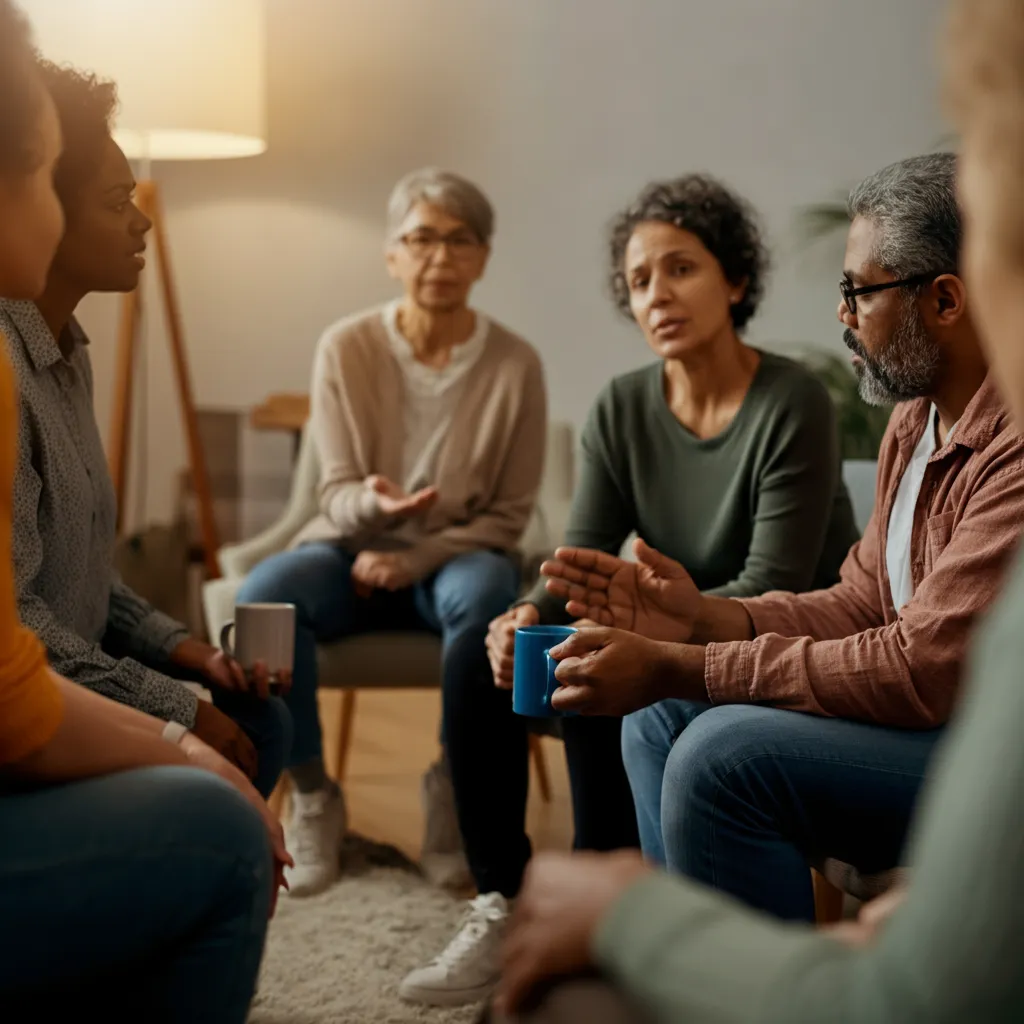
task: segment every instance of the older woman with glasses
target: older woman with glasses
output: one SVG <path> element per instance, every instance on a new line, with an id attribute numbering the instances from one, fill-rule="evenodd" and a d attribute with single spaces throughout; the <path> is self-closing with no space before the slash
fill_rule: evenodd
<path id="1" fill-rule="evenodd" d="M 325 775 L 317 708 L 316 642 L 376 631 L 421 629 L 442 635 L 445 648 L 444 681 L 459 673 L 450 656 L 462 634 L 482 628 L 516 599 L 520 580 L 512 554 L 531 513 L 542 473 L 546 428 L 546 398 L 540 360 L 529 344 L 469 305 L 470 291 L 486 270 L 494 226 L 492 205 L 476 186 L 456 175 L 426 168 L 406 176 L 395 188 L 389 204 L 386 261 L 390 275 L 403 286 L 402 298 L 333 323 L 320 339 L 313 372 L 311 427 L 322 466 L 320 514 L 291 549 L 259 565 L 242 588 L 238 600 L 294 602 L 298 615 L 293 687 L 287 699 L 296 724 L 290 771 L 296 789 L 291 818 L 286 827 L 297 862 L 289 877 L 292 896 L 312 895 L 336 878 L 346 815 L 341 792 Z M 439 790 L 437 774 L 427 777 L 427 793 Z"/>

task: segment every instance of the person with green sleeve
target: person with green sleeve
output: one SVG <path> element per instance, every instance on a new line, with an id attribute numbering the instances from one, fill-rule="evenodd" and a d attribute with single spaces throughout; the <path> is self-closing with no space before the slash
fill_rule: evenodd
<path id="1" fill-rule="evenodd" d="M 503 981 L 490 1020 L 539 1024 L 675 1021 L 687 1024 L 822 1024 L 1010 1024 L 1024 1019 L 1024 871 L 1024 750 L 1019 727 L 1024 718 L 1024 553 L 1019 553 L 999 599 L 978 631 L 967 665 L 965 695 L 934 762 L 911 842 L 909 892 L 881 909 L 867 904 L 858 922 L 832 933 L 772 920 L 687 880 L 659 874 L 634 855 L 537 857 L 528 873 L 505 944 Z M 958 182 L 967 224 L 963 263 L 974 316 L 998 386 L 1019 427 L 1024 422 L 1024 10 L 1016 0 L 955 0 L 947 47 L 946 85 L 949 105 L 964 135 Z M 543 988 L 545 981 L 597 968 L 605 978 Z"/>

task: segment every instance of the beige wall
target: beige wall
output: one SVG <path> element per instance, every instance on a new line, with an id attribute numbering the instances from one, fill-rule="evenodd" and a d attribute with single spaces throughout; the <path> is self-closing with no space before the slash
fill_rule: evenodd
<path id="1" fill-rule="evenodd" d="M 271 150 L 265 157 L 234 163 L 161 167 L 198 399 L 202 405 L 245 408 L 273 390 L 305 389 L 314 340 L 327 322 L 392 294 L 380 260 L 383 205 L 393 180 L 412 167 L 436 162 L 475 178 L 494 199 L 500 217 L 494 259 L 477 304 L 532 339 L 545 357 L 554 414 L 578 422 L 607 376 L 646 361 L 644 342 L 614 314 L 604 292 L 602 230 L 609 216 L 649 179 L 696 168 L 718 173 L 748 195 L 766 215 L 779 260 L 769 299 L 749 333 L 754 341 L 771 345 L 841 345 L 834 313 L 842 249 L 826 245 L 808 255 L 795 254 L 791 229 L 797 205 L 827 197 L 883 163 L 933 146 L 944 132 L 936 107 L 932 37 L 941 5 L 931 0 L 651 0 L 270 0 Z M 132 505 L 145 518 L 165 518 L 183 453 L 162 329 L 155 322 L 150 333 L 145 437 L 149 461 L 143 493 Z M 116 308 L 112 299 L 90 299 L 82 317 L 93 333 L 101 423 L 106 430 Z M 284 444 L 259 438 L 247 447 L 253 464 L 282 467 L 288 455 Z"/>

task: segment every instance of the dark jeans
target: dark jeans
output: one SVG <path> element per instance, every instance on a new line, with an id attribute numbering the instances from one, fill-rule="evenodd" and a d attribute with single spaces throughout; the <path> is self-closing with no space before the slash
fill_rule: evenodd
<path id="1" fill-rule="evenodd" d="M 253 695 L 232 692 L 213 686 L 201 676 L 172 666 L 163 666 L 162 670 L 179 681 L 197 683 L 210 690 L 214 705 L 237 724 L 251 740 L 256 750 L 258 761 L 256 778 L 252 781 L 255 787 L 266 799 L 272 793 L 287 763 L 293 740 L 293 726 L 292 717 L 284 701 L 276 696 L 264 701 Z"/>
<path id="2" fill-rule="evenodd" d="M 236 791 L 214 775 L 189 768 L 168 767 L 133 771 L 0 797 L 0 1017 L 5 1022 L 100 1020 L 114 1024 L 244 1024 L 257 977 L 268 920 L 272 867 L 266 828 L 258 814 Z"/>
<path id="3" fill-rule="evenodd" d="M 498 891 L 508 898 L 517 895 L 532 848 L 524 828 L 529 774 L 527 719 L 512 712 L 510 692 L 495 688 L 485 649 L 486 625 L 464 632 L 451 646 L 445 664 L 443 692 L 444 731 L 460 826 L 469 864 L 480 892 Z M 573 801 L 576 849 L 609 850 L 639 845 L 635 810 L 621 756 L 621 719 L 573 717 L 561 719 Z"/>
<path id="4" fill-rule="evenodd" d="M 489 551 L 476 551 L 457 557 L 417 586 L 394 593 L 375 591 L 369 599 L 357 598 L 350 578 L 353 557 L 332 543 L 313 543 L 269 558 L 252 572 L 239 591 L 237 602 L 288 602 L 297 605 L 297 624 L 293 687 L 286 700 L 294 722 L 294 741 L 288 766 L 297 766 L 322 757 L 322 742 L 317 703 L 316 643 L 358 634 L 382 631 L 421 630 L 441 634 L 444 646 L 444 675 L 447 679 L 453 650 L 461 649 L 461 638 L 468 633 L 476 634 L 514 601 L 518 590 L 518 572 L 509 556 Z"/>
<path id="5" fill-rule="evenodd" d="M 293 739 L 293 722 L 286 703 L 279 697 L 270 697 L 266 702 L 254 696 L 211 688 L 214 705 L 235 721 L 252 741 L 256 749 L 258 760 L 257 774 L 253 784 L 263 797 L 270 797 L 288 761 Z"/>
<path id="6" fill-rule="evenodd" d="M 835 857 L 869 873 L 898 866 L 918 794 L 941 730 L 909 731 L 749 705 L 717 706 L 669 699 L 627 717 L 623 730 L 623 754 L 636 803 L 644 853 L 652 860 L 737 897 L 752 906 L 786 919 L 815 920 L 809 864 L 822 857 Z"/>

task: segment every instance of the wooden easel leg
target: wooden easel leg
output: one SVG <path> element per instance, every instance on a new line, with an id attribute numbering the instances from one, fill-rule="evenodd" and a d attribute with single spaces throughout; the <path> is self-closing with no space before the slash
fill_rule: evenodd
<path id="1" fill-rule="evenodd" d="M 189 453 L 193 487 L 195 492 L 204 551 L 204 560 L 208 577 L 212 579 L 220 576 L 217 554 L 219 541 L 213 505 L 212 490 L 200 433 L 191 382 L 180 312 L 173 275 L 161 199 L 155 183 L 145 182 L 146 186 L 152 188 L 150 215 L 154 225 L 153 232 L 159 261 L 160 279 L 179 396 Z"/>
<path id="2" fill-rule="evenodd" d="M 140 301 L 139 292 L 141 286 L 125 295 L 121 303 L 121 323 L 117 333 L 117 364 L 114 381 L 114 402 L 110 425 L 110 476 L 114 483 L 114 492 L 117 496 L 117 527 L 119 532 L 124 522 L 125 504 L 128 498 L 128 459 L 131 452 L 129 441 L 131 434 L 132 410 L 132 385 L 135 372 L 135 337 L 138 329 Z"/>
<path id="3" fill-rule="evenodd" d="M 137 183 L 136 205 L 152 221 L 159 275 L 184 426 L 203 542 L 205 567 L 209 578 L 220 577 L 217 555 L 219 543 L 209 476 L 200 435 L 189 370 L 180 313 L 171 264 L 162 206 L 156 181 L 144 180 Z M 127 494 L 135 351 L 141 302 L 140 287 L 124 297 L 121 316 L 110 442 L 110 468 L 118 503 L 118 525 L 122 524 Z"/>

